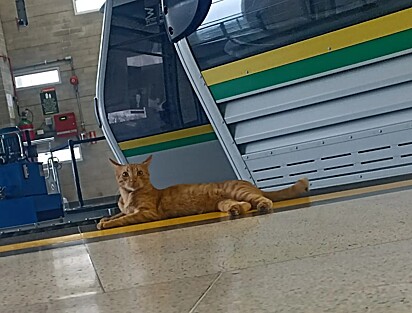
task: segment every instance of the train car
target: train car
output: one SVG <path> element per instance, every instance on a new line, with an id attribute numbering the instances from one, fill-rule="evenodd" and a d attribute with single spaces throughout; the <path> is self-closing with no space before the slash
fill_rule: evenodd
<path id="1" fill-rule="evenodd" d="M 358 183 L 370 183 L 380 179 L 398 179 L 412 172 L 412 0 L 406 0 L 215 0 L 204 22 L 195 32 L 176 43 L 177 53 L 222 144 L 231 148 L 225 150 L 240 178 L 252 181 L 262 189 L 274 189 L 288 185 L 302 175 L 310 178 L 312 190 Z"/>
<path id="2" fill-rule="evenodd" d="M 163 25 L 159 1 L 155 0 L 136 1 L 108 0 L 104 8 L 104 17 L 97 85 L 97 116 L 105 136 L 118 161 L 124 163 L 142 162 L 150 153 L 154 155 L 152 170 L 152 178 L 154 185 L 160 188 L 173 184 L 217 181 L 237 178 L 218 140 L 180 63 Z"/>
<path id="3" fill-rule="evenodd" d="M 196 0 L 182 2 L 151 0 L 121 1 L 121 5 L 108 8 L 105 19 L 100 76 L 100 115 L 105 124 L 103 128 L 120 161 L 133 160 L 136 155 L 159 149 L 164 165 L 157 174 L 172 181 L 176 172 L 180 172 L 185 181 L 203 181 L 216 180 L 212 173 L 217 171 L 228 177 L 232 175 L 252 182 L 262 189 L 277 189 L 288 185 L 303 175 L 310 179 L 312 190 L 391 178 L 399 178 L 412 172 L 412 0 L 364 0 L 213 0 L 205 21 L 193 31 L 177 38 L 171 32 L 171 13 Z M 175 138 L 159 145 L 156 140 L 167 140 L 169 134 L 186 134 L 186 130 L 205 132 L 190 138 L 204 138 L 212 147 L 196 152 L 200 146 L 189 139 L 183 153 L 173 146 Z M 114 122 L 119 114 L 133 116 L 134 122 Z M 149 109 L 156 111 L 157 119 L 139 118 L 146 115 Z M 203 170 L 201 164 L 216 164 Z M 188 115 L 192 116 L 189 123 L 184 122 Z M 188 172 L 179 171 L 189 165 Z M 174 15 L 181 19 L 182 11 Z M 176 5 L 167 8 L 169 2 Z M 233 166 L 229 174 L 227 166 Z M 167 39 L 176 43 L 169 45 Z"/>

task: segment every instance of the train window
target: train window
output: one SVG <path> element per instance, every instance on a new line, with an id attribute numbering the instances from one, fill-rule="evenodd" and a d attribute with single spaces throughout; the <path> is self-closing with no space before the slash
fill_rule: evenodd
<path id="1" fill-rule="evenodd" d="M 173 46 L 168 40 L 161 17 L 159 0 L 144 0 L 131 2 L 113 8 L 111 24 L 104 93 L 104 102 L 109 124 L 117 141 L 120 142 L 177 130 L 207 123 L 207 119 L 178 60 Z"/>
<path id="2" fill-rule="evenodd" d="M 214 2 L 207 18 L 199 29 L 189 37 L 189 42 L 200 69 L 204 70 L 235 61 L 242 58 L 268 51 L 359 23 L 407 8 L 412 6 L 411 0 L 290 0 L 222 0 Z"/>

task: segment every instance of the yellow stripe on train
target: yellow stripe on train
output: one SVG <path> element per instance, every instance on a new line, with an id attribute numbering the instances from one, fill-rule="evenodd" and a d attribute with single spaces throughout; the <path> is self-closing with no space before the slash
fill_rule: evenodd
<path id="1" fill-rule="evenodd" d="M 210 124 L 206 125 L 195 127 L 179 130 L 157 135 L 145 137 L 145 138 L 136 139 L 120 143 L 119 142 L 119 147 L 123 150 L 133 149 L 133 148 L 152 145 L 171 141 L 175 140 L 194 136 L 201 135 L 213 132 L 213 127 Z"/>

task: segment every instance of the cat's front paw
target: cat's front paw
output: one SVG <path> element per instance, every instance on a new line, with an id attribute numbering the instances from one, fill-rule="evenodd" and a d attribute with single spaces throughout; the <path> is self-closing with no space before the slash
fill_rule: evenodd
<path id="1" fill-rule="evenodd" d="M 105 229 L 104 225 L 106 221 L 105 221 L 102 219 L 96 226 L 98 230 L 102 230 Z"/>
<path id="2" fill-rule="evenodd" d="M 230 208 L 228 212 L 230 215 L 231 216 L 233 217 L 241 215 L 240 214 L 240 213 L 238 209 L 238 208 L 233 207 L 231 208 Z"/>
<path id="3" fill-rule="evenodd" d="M 101 218 L 99 222 L 96 226 L 98 230 L 101 230 L 105 228 L 104 225 L 106 222 L 110 220 L 110 217 L 104 217 L 102 218 Z"/>
<path id="4" fill-rule="evenodd" d="M 239 202 L 239 203 L 232 205 L 228 212 L 232 217 L 235 216 L 237 216 L 245 214 L 251 209 L 251 204 L 247 202 Z"/>

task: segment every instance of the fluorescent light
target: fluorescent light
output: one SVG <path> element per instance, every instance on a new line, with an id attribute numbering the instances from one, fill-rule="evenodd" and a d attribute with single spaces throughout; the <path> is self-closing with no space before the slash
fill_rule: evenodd
<path id="1" fill-rule="evenodd" d="M 67 162 L 71 162 L 71 153 L 69 148 L 65 148 L 67 149 L 64 149 L 53 152 L 53 157 L 57 158 L 59 161 L 63 163 Z M 42 153 L 38 153 L 38 162 L 45 164 L 47 164 L 48 160 L 51 156 L 50 152 L 46 152 Z M 79 146 L 74 146 L 74 151 L 75 157 L 77 161 L 81 161 L 82 160 L 82 156 L 81 151 Z"/>
<path id="2" fill-rule="evenodd" d="M 15 76 L 16 88 L 24 88 L 43 85 L 51 84 L 56 83 L 60 83 L 60 78 L 58 69 L 52 69 L 54 70 L 50 70 L 34 73 L 19 75 Z"/>
<path id="3" fill-rule="evenodd" d="M 75 12 L 78 13 L 84 13 L 98 11 L 102 6 L 105 2 L 105 0 L 75 0 L 74 2 L 75 8 Z"/>

